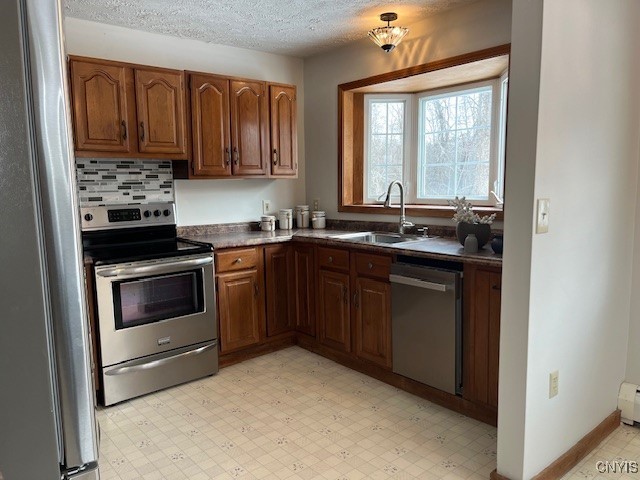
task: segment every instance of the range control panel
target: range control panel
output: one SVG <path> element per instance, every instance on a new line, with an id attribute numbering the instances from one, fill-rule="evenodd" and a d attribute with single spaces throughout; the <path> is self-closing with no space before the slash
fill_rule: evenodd
<path id="1" fill-rule="evenodd" d="M 176 225 L 175 212 L 175 205 L 172 203 L 159 203 L 157 204 L 135 205 L 121 205 L 107 206 L 85 207 L 81 208 L 81 225 L 83 231 L 100 230 L 119 228 L 158 225 Z"/>

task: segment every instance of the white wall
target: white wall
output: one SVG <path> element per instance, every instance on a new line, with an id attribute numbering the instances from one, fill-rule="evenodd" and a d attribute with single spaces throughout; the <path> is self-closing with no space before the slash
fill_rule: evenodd
<path id="1" fill-rule="evenodd" d="M 503 254 L 499 378 L 499 397 L 497 450 L 498 471 L 506 477 L 515 480 L 523 478 L 526 399 L 526 385 L 530 290 L 532 227 L 538 115 L 538 98 L 542 33 L 542 2 L 538 0 L 529 2 L 515 1 L 513 7 L 508 109 L 505 193 L 505 234 L 508 240 L 505 245 Z"/>
<path id="2" fill-rule="evenodd" d="M 338 132 L 337 86 L 342 83 L 491 47 L 509 43 L 511 35 L 511 0 L 486 0 L 452 9 L 409 26 L 411 31 L 395 51 L 387 54 L 366 38 L 350 45 L 304 60 L 306 145 L 307 167 L 307 201 L 319 199 L 321 206 L 330 218 L 360 219 L 392 221 L 397 219 L 397 215 L 365 215 L 338 213 L 338 174 L 337 170 Z M 443 223 L 453 225 L 449 219 L 429 219 L 429 223 Z"/>
<path id="3" fill-rule="evenodd" d="M 303 63 L 301 59 L 151 33 L 67 17 L 65 21 L 65 33 L 68 54 L 88 56 L 163 67 L 198 71 L 292 84 L 297 85 L 299 148 L 299 178 L 295 180 L 179 180 L 175 183 L 179 225 L 194 225 L 259 220 L 262 210 L 261 199 L 271 200 L 273 211 L 303 202 L 305 198 L 305 168 Z"/>
<path id="4" fill-rule="evenodd" d="M 639 189 L 638 187 L 636 206 L 636 225 L 634 239 L 634 251 L 632 267 L 633 269 L 632 291 L 637 293 L 632 294 L 628 340 L 627 361 L 625 381 L 635 384 L 640 384 L 640 295 L 636 294 L 640 291 L 640 174 L 638 180 Z"/>
<path id="5" fill-rule="evenodd" d="M 616 409 L 618 389 L 624 377 L 630 308 L 633 246 L 640 124 L 640 60 L 638 56 L 640 5 L 636 0 L 601 2 L 597 0 L 543 1 L 537 142 L 535 156 L 535 176 L 528 180 L 512 170 L 512 159 L 530 156 L 530 152 L 519 151 L 531 145 L 512 145 L 507 157 L 507 216 L 504 227 L 508 238 L 518 238 L 517 229 L 524 228 L 519 245 L 508 245 L 504 258 L 502 337 L 500 384 L 500 416 L 520 410 L 525 396 L 524 431 L 521 418 L 499 418 L 498 472 L 515 480 L 531 478 L 555 460 Z M 551 198 L 549 234 L 527 236 L 534 221 L 534 198 Z M 529 21 L 539 29 L 531 28 L 529 41 L 536 42 L 541 32 L 531 10 L 539 10 L 540 2 L 515 2 L 513 28 Z M 559 396 L 548 399 L 549 372 L 560 370 Z M 530 269 L 519 270 L 519 258 L 530 258 Z M 511 97 L 510 109 L 527 101 L 521 97 Z M 523 292 L 529 284 L 529 299 L 509 294 Z M 515 117 L 510 117 L 508 128 L 518 128 Z M 530 171 L 532 161 L 521 164 Z M 518 61 L 514 50 L 512 68 Z M 512 205 L 523 206 L 512 213 Z M 518 78 L 512 75 L 512 89 Z"/>

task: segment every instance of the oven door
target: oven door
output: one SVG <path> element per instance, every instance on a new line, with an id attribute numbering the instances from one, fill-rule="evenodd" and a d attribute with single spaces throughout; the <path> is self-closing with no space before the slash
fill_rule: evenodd
<path id="1" fill-rule="evenodd" d="M 206 254 L 95 267 L 99 331 L 102 365 L 106 367 L 130 360 L 212 340 L 217 338 L 217 329 L 215 308 L 213 254 Z"/>

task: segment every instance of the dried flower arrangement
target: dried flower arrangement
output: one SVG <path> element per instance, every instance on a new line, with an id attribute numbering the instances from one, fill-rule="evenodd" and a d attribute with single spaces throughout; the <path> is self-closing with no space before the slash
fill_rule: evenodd
<path id="1" fill-rule="evenodd" d="M 486 215 L 481 217 L 472 211 L 472 205 L 464 196 L 460 198 L 456 196 L 454 200 L 449 200 L 449 205 L 455 207 L 456 210 L 452 220 L 458 223 L 462 222 L 472 224 L 491 224 L 496 217 L 496 214 Z"/>

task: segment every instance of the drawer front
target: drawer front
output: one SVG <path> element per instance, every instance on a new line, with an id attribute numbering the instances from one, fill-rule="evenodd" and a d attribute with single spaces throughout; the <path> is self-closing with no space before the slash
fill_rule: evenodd
<path id="1" fill-rule="evenodd" d="M 375 255 L 364 253 L 356 253 L 355 263 L 356 265 L 356 270 L 359 275 L 373 277 L 388 281 L 389 277 L 391 261 L 391 257 L 382 255 Z"/>
<path id="2" fill-rule="evenodd" d="M 215 253 L 215 267 L 217 273 L 237 271 L 254 268 L 258 265 L 259 253 L 257 248 L 248 248 L 244 249 L 236 249 L 225 251 Z"/>
<path id="3" fill-rule="evenodd" d="M 346 271 L 349 271 L 349 252 L 346 250 L 322 247 L 318 248 L 318 263 L 321 268 L 329 268 Z"/>

